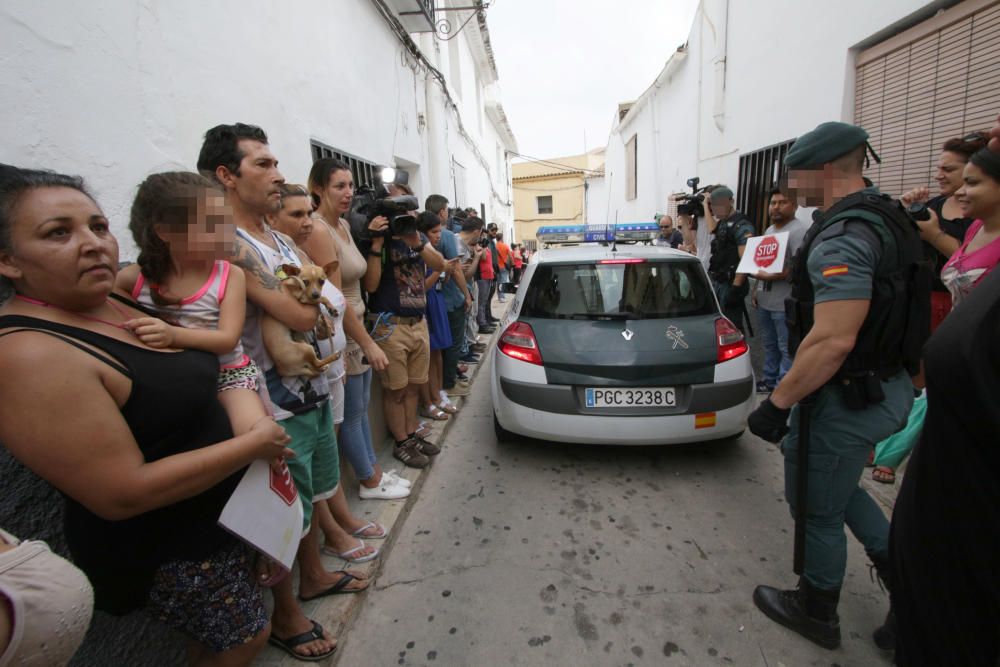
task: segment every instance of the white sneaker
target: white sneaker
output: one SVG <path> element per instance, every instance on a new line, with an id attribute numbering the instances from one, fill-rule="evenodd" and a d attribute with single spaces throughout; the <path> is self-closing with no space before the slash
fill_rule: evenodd
<path id="1" fill-rule="evenodd" d="M 398 485 L 408 489 L 413 485 L 410 481 L 400 476 L 396 470 L 392 470 L 390 471 L 383 471 L 383 478 L 388 478 L 391 484 Z"/>
<path id="2" fill-rule="evenodd" d="M 401 485 L 396 484 L 384 473 L 381 484 L 373 488 L 368 488 L 361 484 L 359 490 L 359 495 L 361 499 L 378 499 L 393 500 L 407 498 L 410 494 L 410 489 Z"/>

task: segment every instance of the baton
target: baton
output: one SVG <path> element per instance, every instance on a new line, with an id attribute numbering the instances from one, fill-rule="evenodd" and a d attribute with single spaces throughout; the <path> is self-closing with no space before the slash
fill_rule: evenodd
<path id="1" fill-rule="evenodd" d="M 798 460 L 796 487 L 796 497 L 793 566 L 794 573 L 801 576 L 804 572 L 806 543 L 808 477 L 809 471 L 808 467 L 810 443 L 810 428 L 811 408 L 816 396 L 811 395 L 799 402 Z"/>

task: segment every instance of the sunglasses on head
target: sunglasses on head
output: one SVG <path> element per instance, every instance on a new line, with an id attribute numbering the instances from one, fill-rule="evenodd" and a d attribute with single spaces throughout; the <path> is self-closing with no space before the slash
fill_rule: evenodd
<path id="1" fill-rule="evenodd" d="M 977 131 L 968 134 L 961 139 L 962 141 L 967 142 L 980 141 L 984 141 L 988 138 L 985 132 Z"/>

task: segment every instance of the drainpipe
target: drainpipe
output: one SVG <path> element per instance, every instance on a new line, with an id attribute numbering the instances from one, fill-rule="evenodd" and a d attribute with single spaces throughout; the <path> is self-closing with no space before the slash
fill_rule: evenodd
<path id="1" fill-rule="evenodd" d="M 713 117 L 715 125 L 720 132 L 725 132 L 725 101 L 728 28 L 729 6 L 730 0 L 723 0 L 723 18 L 716 32 L 716 55 L 713 61 L 715 73 L 715 90 L 713 110 Z"/>

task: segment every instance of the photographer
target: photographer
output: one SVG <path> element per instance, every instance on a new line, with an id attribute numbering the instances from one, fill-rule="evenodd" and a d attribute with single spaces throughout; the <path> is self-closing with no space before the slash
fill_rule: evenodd
<path id="1" fill-rule="evenodd" d="M 419 386 L 428 381 L 429 349 L 429 335 L 424 316 L 426 301 L 424 279 L 427 265 L 438 272 L 447 268 L 444 259 L 417 230 L 415 217 L 404 213 L 394 215 L 389 222 L 378 226 L 376 233 L 359 245 L 367 260 L 367 269 L 362 283 L 369 296 L 369 325 L 372 329 L 372 336 L 389 359 L 388 369 L 378 372 L 383 388 L 383 407 L 387 425 L 395 441 L 394 456 L 408 466 L 421 468 L 429 465 L 430 457 L 441 451 L 436 445 L 416 435 Z"/>
<path id="2" fill-rule="evenodd" d="M 750 290 L 746 275 L 735 272 L 745 250 L 747 239 L 755 234 L 753 222 L 744 214 L 734 209 L 733 193 L 728 187 L 722 186 L 713 190 L 705 207 L 706 226 L 713 235 L 708 271 L 724 315 L 734 323 L 740 330 L 744 331 L 745 298 Z"/>
<path id="3" fill-rule="evenodd" d="M 479 292 L 476 276 L 481 258 L 485 249 L 480 241 L 482 234 L 482 221 L 477 218 L 470 219 L 465 218 L 457 240 L 462 269 L 472 301 L 472 306 L 466 315 L 466 333 L 463 339 L 463 346 L 460 361 L 467 363 L 478 363 L 480 358 L 472 346 L 477 345 L 479 301 Z"/>

